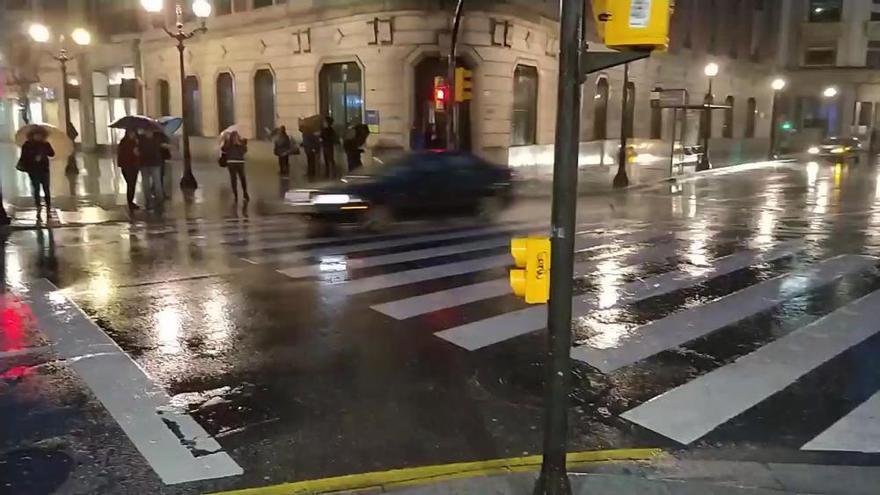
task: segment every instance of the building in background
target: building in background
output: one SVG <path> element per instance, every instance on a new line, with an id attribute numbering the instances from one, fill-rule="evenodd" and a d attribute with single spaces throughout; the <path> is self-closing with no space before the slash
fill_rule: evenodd
<path id="1" fill-rule="evenodd" d="M 338 126 L 363 122 L 369 114 L 374 132 L 367 143 L 371 149 L 403 149 L 434 134 L 442 146 L 446 114 L 434 109 L 434 78 L 445 76 L 453 0 L 213 0 L 213 15 L 207 22 L 208 32 L 187 41 L 185 83 L 181 92 L 175 43 L 157 26 L 174 24 L 173 1 L 168 0 L 160 18 L 151 18 L 136 0 L 41 0 L 77 10 L 97 34 L 97 42 L 79 59 L 74 74 L 78 104 L 71 111 L 74 122 L 82 127 L 83 145 L 113 144 L 105 123 L 120 115 L 137 111 L 152 115 L 181 114 L 191 123 L 194 155 L 205 157 L 214 151 L 214 135 L 235 122 L 246 136 L 256 139 L 255 151 L 269 153 L 268 133 L 279 124 L 296 130 L 298 119 L 319 113 L 334 118 Z M 807 0 L 677 0 L 669 51 L 632 64 L 626 90 L 620 67 L 591 76 L 583 87 L 582 140 L 601 150 L 612 150 L 622 128 L 637 141 L 659 145 L 672 139 L 672 113 L 651 103 L 654 88 L 687 89 L 691 103 L 703 102 L 708 82 L 702 71 L 710 61 L 721 67 L 714 81 L 713 102 L 730 104 L 731 110 L 713 113 L 710 127 L 715 149 L 751 156 L 766 152 L 773 93 L 769 82 L 784 68 L 791 67 L 789 55 L 802 38 L 799 19 Z M 558 0 L 469 0 L 459 40 L 459 64 L 474 71 L 474 98 L 461 108 L 458 142 L 465 148 L 496 161 L 518 165 L 545 161 L 554 137 L 558 59 Z M 676 140 L 695 145 L 700 118 L 697 112 L 678 113 Z M 60 95 L 60 82 L 43 63 L 40 84 Z M 620 103 L 624 89 L 633 96 L 625 110 Z M 588 21 L 588 36 L 595 42 L 595 28 Z M 189 7 L 185 9 L 187 21 L 194 22 Z M 606 152 L 593 153 L 603 162 Z"/>

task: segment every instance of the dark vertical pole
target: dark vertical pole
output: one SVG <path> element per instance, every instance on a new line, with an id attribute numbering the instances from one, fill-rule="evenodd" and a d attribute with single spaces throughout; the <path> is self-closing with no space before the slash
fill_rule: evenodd
<path id="1" fill-rule="evenodd" d="M 70 102 L 67 84 L 67 58 L 63 51 L 59 59 L 61 66 L 62 86 L 62 95 L 63 107 L 65 118 L 65 133 L 73 142 L 75 139 L 74 130 L 70 115 Z M 68 158 L 65 170 L 65 175 L 74 175 L 78 174 L 78 169 L 76 163 L 75 149 Z"/>
<path id="2" fill-rule="evenodd" d="M 627 141 L 629 129 L 632 124 L 628 119 L 628 101 L 629 65 L 624 63 L 624 74 L 622 96 L 620 133 L 620 146 L 618 156 L 618 170 L 613 180 L 613 188 L 620 188 L 627 187 L 629 184 L 626 168 L 627 156 Z"/>
<path id="3" fill-rule="evenodd" d="M 542 469 L 534 491 L 535 495 L 571 495 L 571 489 L 566 469 L 568 421 L 568 398 L 570 374 L 571 322 L 571 299 L 573 288 L 573 256 L 577 198 L 579 129 L 580 117 L 580 57 L 584 46 L 581 33 L 584 4 L 583 0 L 562 0 L 556 129 L 553 184 L 552 219 L 551 285 L 548 312 L 548 353 L 545 367 L 546 373 L 545 392 L 544 445 Z"/>
<path id="4" fill-rule="evenodd" d="M 672 177 L 674 173 L 675 148 L 676 142 L 677 118 L 677 108 L 672 107 L 672 123 L 671 142 L 670 159 L 669 172 L 669 176 Z"/>
<path id="5" fill-rule="evenodd" d="M 713 103 L 714 98 L 713 95 L 713 77 L 709 77 L 709 82 L 708 91 L 704 99 L 704 105 L 707 105 L 703 110 L 702 142 L 703 148 L 701 158 L 696 170 L 707 170 L 712 167 L 709 157 L 709 143 L 711 131 L 712 116 L 711 109 L 707 106 Z"/>
<path id="6" fill-rule="evenodd" d="M 184 169 L 180 184 L 181 189 L 197 189 L 198 185 L 192 171 L 192 167 L 190 147 L 190 136 L 189 121 L 186 109 L 186 98 L 184 54 L 185 47 L 183 38 L 177 38 L 177 47 L 179 54 L 179 63 L 181 98 L 181 105 L 183 120 L 182 131 L 183 153 L 183 161 Z"/>
<path id="7" fill-rule="evenodd" d="M 447 73 L 446 82 L 448 94 L 447 96 L 448 102 L 446 128 L 446 145 L 447 149 L 453 149 L 457 148 L 456 131 L 455 123 L 457 102 L 455 100 L 455 72 L 457 56 L 457 41 L 463 9 L 463 0 L 457 0 L 453 21 L 450 46 L 447 63 Z"/>
<path id="8" fill-rule="evenodd" d="M 776 148 L 778 120 L 778 97 L 779 91 L 774 90 L 772 101 L 770 139 L 770 143 L 768 155 L 768 159 L 772 160 L 776 158 Z"/>

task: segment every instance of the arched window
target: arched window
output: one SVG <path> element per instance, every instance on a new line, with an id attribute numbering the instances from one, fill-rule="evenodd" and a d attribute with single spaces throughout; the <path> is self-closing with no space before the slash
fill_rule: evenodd
<path id="1" fill-rule="evenodd" d="M 334 120 L 334 125 L 341 135 L 348 123 L 363 123 L 363 97 L 361 89 L 361 68 L 354 62 L 324 64 L 319 72 L 320 113 L 325 116 L 331 116 Z"/>
<path id="2" fill-rule="evenodd" d="M 635 87 L 635 83 L 631 81 L 628 81 L 625 86 L 626 104 L 624 110 L 624 123 L 623 130 L 627 138 L 633 138 L 634 136 L 635 99 L 636 95 Z"/>
<path id="3" fill-rule="evenodd" d="M 185 77 L 184 86 L 183 101 L 184 105 L 183 117 L 186 123 L 189 135 L 195 136 L 199 136 L 203 135 L 201 113 L 201 102 L 200 97 L 199 82 L 196 76 L 191 75 Z"/>
<path id="4" fill-rule="evenodd" d="M 734 138 L 734 120 L 735 98 L 730 94 L 725 100 L 725 104 L 728 108 L 724 109 L 724 119 L 722 131 L 722 137 L 727 138 Z"/>
<path id="5" fill-rule="evenodd" d="M 515 146 L 524 145 L 531 145 L 536 143 L 538 84 L 538 72 L 535 67 L 524 65 L 517 65 L 514 74 L 514 95 L 511 138 L 511 144 Z"/>
<path id="6" fill-rule="evenodd" d="M 158 79 L 156 87 L 156 101 L 157 103 L 156 110 L 160 116 L 166 116 L 171 115 L 170 102 L 170 90 L 169 81 L 162 79 Z"/>
<path id="7" fill-rule="evenodd" d="M 232 74 L 225 72 L 217 75 L 216 87 L 218 119 L 218 134 L 235 123 L 234 94 L 234 80 Z"/>
<path id="8" fill-rule="evenodd" d="M 754 138 L 756 130 L 757 103 L 755 97 L 750 97 L 747 101 L 747 107 L 745 127 L 745 138 Z"/>
<path id="9" fill-rule="evenodd" d="M 609 87 L 607 78 L 601 76 L 596 83 L 596 90 L 594 98 L 593 140 L 603 140 L 607 139 L 607 119 L 609 92 Z"/>
<path id="10" fill-rule="evenodd" d="M 259 69 L 254 76 L 255 125 L 255 135 L 257 139 L 268 139 L 275 128 L 275 87 L 274 76 L 271 70 L 267 69 Z"/>
<path id="11" fill-rule="evenodd" d="M 700 136 L 711 138 L 712 136 L 712 117 L 711 110 L 706 109 L 701 112 L 700 121 Z M 712 94 L 706 94 L 703 101 L 705 105 L 711 105 L 715 101 Z"/>

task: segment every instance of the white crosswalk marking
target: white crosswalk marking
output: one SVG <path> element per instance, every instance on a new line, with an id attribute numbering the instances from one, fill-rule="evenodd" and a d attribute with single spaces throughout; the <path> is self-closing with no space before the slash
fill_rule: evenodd
<path id="1" fill-rule="evenodd" d="M 312 257 L 329 256 L 371 250 L 412 245 L 422 243 L 457 240 L 486 235 L 502 235 L 513 230 L 524 230 L 532 228 L 543 228 L 543 224 L 516 228 L 508 226 L 453 231 L 434 234 L 390 239 L 353 244 L 348 244 L 300 252 L 267 254 L 250 256 L 249 259 L 257 263 L 294 263 Z M 241 253 L 287 247 L 294 247 L 303 243 L 298 241 L 288 242 L 258 243 L 246 247 L 229 249 L 233 253 Z"/>
<path id="2" fill-rule="evenodd" d="M 607 373 L 693 340 L 765 310 L 772 308 L 781 302 L 827 284 L 846 275 L 873 268 L 876 262 L 873 258 L 854 255 L 844 255 L 823 262 L 815 266 L 759 283 L 742 290 L 702 305 L 690 308 L 628 331 L 626 340 L 611 348 L 596 348 L 585 345 L 571 350 L 573 358 L 590 364 Z"/>
<path id="3" fill-rule="evenodd" d="M 344 271 L 418 260 L 452 255 L 490 249 L 508 245 L 511 241 L 506 237 L 501 237 L 481 241 L 445 246 L 434 248 L 416 250 L 362 258 L 353 258 L 340 260 L 339 264 L 329 268 L 322 265 L 314 265 L 295 267 L 279 270 L 283 274 L 293 278 L 316 276 L 329 271 Z"/>
<path id="4" fill-rule="evenodd" d="M 824 451 L 842 451 L 868 453 L 880 453 L 880 392 L 877 392 L 867 400 L 826 430 L 803 446 L 801 450 Z"/>
<path id="5" fill-rule="evenodd" d="M 625 284 L 618 291 L 619 296 L 613 306 L 627 304 L 680 290 L 747 267 L 757 263 L 761 263 L 789 256 L 797 252 L 804 245 L 799 241 L 790 241 L 779 244 L 766 252 L 744 251 L 716 260 L 713 267 L 709 269 L 697 270 L 693 268 L 673 271 L 643 280 L 639 280 Z M 469 350 L 475 350 L 522 335 L 545 328 L 547 317 L 546 306 L 533 306 L 439 332 L 436 336 Z M 572 311 L 574 316 L 582 316 L 599 307 L 599 299 L 594 295 L 579 295 L 572 298 Z"/>
<path id="6" fill-rule="evenodd" d="M 373 309 L 399 320 L 406 319 L 439 310 L 505 295 L 511 293 L 508 278 L 506 277 L 486 282 L 459 287 L 451 289 L 413 297 L 372 306 Z M 652 262 L 661 262 L 671 257 L 681 245 L 674 238 L 671 242 L 635 251 L 621 259 L 620 263 L 626 266 Z M 575 276 L 582 276 L 595 269 L 597 264 L 602 262 L 602 259 L 593 259 L 575 264 Z"/>
<path id="7" fill-rule="evenodd" d="M 870 294 L 737 360 L 733 363 L 714 370 L 624 413 L 622 417 L 683 444 L 688 444 L 702 437 L 724 423 L 788 386 L 800 377 L 853 346 L 872 336 L 880 330 L 875 308 L 880 307 L 880 290 Z"/>
<path id="8" fill-rule="evenodd" d="M 419 282 L 508 266 L 513 263 L 509 254 L 490 257 L 437 265 L 425 268 L 397 272 L 354 280 L 347 283 L 343 286 L 342 291 L 347 294 L 352 295 Z M 591 236 L 579 237 L 576 241 L 576 250 L 584 250 L 594 248 L 599 246 L 621 242 L 641 242 L 663 235 L 653 231 L 643 231 L 625 235 L 615 239 L 607 236 Z"/>

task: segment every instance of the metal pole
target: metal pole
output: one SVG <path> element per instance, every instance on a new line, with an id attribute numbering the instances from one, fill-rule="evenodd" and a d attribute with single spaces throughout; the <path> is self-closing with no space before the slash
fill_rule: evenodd
<path id="1" fill-rule="evenodd" d="M 703 109 L 703 127 L 702 131 L 703 151 L 697 170 L 707 170 L 712 167 L 709 158 L 709 145 L 711 121 L 712 118 L 711 109 L 707 107 Z M 713 77 L 709 77 L 709 82 L 708 91 L 704 99 L 704 104 L 709 106 L 713 101 Z"/>
<path id="2" fill-rule="evenodd" d="M 181 103 L 183 119 L 182 131 L 183 153 L 183 161 L 184 169 L 180 184 L 181 189 L 197 189 L 198 185 L 192 171 L 192 167 L 190 147 L 190 133 L 189 124 L 186 113 L 186 99 L 185 76 L 184 53 L 185 48 L 183 39 L 179 36 L 177 46 L 179 54 L 179 62 L 181 97 Z"/>
<path id="3" fill-rule="evenodd" d="M 626 168 L 627 155 L 626 150 L 629 125 L 632 125 L 627 120 L 628 91 L 629 73 L 629 65 L 624 63 L 624 73 L 621 110 L 620 139 L 620 146 L 618 154 L 618 170 L 613 180 L 613 188 L 620 188 L 627 187 L 629 184 Z"/>
<path id="4" fill-rule="evenodd" d="M 669 172 L 669 176 L 672 177 L 674 173 L 675 146 L 676 142 L 677 116 L 677 108 L 672 108 L 672 125 L 671 144 L 670 159 Z"/>
<path id="5" fill-rule="evenodd" d="M 454 108 L 458 106 L 455 100 L 455 73 L 457 54 L 457 41 L 463 9 L 463 4 L 464 0 L 458 0 L 454 14 L 450 47 L 447 63 L 447 85 L 449 105 L 447 109 L 446 134 L 446 145 L 447 149 L 455 149 L 457 146 L 456 139 L 455 112 Z"/>
<path id="6" fill-rule="evenodd" d="M 69 94 L 67 86 L 67 63 L 69 59 L 63 50 L 60 55 L 57 57 L 61 65 L 62 87 L 62 95 L 63 107 L 65 118 L 65 133 L 73 142 L 75 139 L 72 122 L 70 116 L 70 105 Z M 65 174 L 70 175 L 78 174 L 78 168 L 76 162 L 75 150 L 68 158 L 65 170 Z"/>
<path id="7" fill-rule="evenodd" d="M 772 101 L 770 139 L 770 143 L 768 155 L 768 159 L 772 160 L 776 158 L 776 147 L 778 119 L 778 91 L 774 90 Z"/>
<path id="8" fill-rule="evenodd" d="M 584 4 L 583 0 L 562 0 L 560 34 L 559 70 L 552 209 L 551 254 L 551 282 L 548 312 L 548 353 L 546 363 L 544 444 L 542 469 L 534 490 L 535 495 L 571 495 L 571 489 L 566 470 L 566 461 L 568 422 L 568 398 L 570 375 L 571 321 L 571 298 L 573 290 L 573 260 L 577 199 L 579 131 L 581 102 L 580 73 L 580 58 L 584 47 L 581 32 Z"/>

